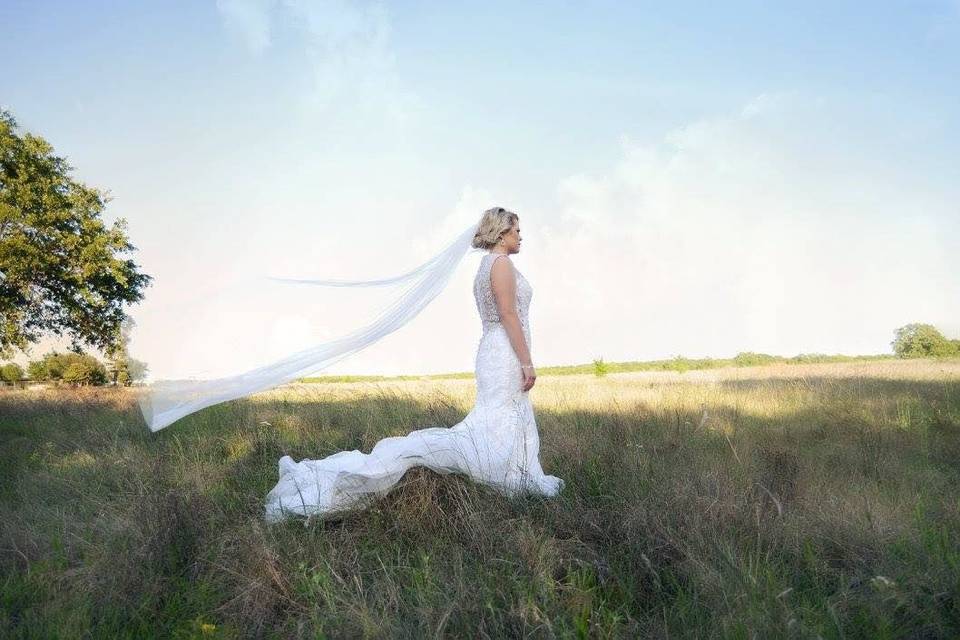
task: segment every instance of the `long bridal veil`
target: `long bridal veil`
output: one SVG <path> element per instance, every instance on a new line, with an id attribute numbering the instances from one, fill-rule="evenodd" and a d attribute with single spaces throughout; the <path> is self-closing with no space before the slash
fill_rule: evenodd
<path id="1" fill-rule="evenodd" d="M 163 379 L 150 383 L 137 400 L 148 428 L 155 432 L 186 416 L 209 406 L 250 395 L 317 372 L 374 343 L 408 323 L 444 289 L 461 260 L 470 249 L 477 226 L 475 222 L 465 229 L 439 253 L 416 268 L 397 276 L 368 280 L 340 280 L 269 278 L 275 282 L 340 287 L 366 287 L 403 284 L 400 294 L 372 322 L 338 338 L 320 343 L 263 366 L 229 375 L 210 379 Z"/>

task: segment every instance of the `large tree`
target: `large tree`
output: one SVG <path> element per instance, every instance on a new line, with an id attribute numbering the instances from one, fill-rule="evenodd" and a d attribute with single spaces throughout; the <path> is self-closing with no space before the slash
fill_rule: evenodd
<path id="1" fill-rule="evenodd" d="M 109 228 L 100 217 L 110 199 L 108 194 L 72 179 L 69 174 L 74 168 L 63 158 L 55 155 L 52 146 L 41 137 L 19 131 L 16 121 L 9 112 L 0 109 L 0 356 L 9 357 L 15 349 L 25 350 L 47 333 L 70 336 L 72 350 L 80 351 L 83 344 L 107 350 L 113 347 L 125 314 L 124 305 L 139 301 L 152 278 L 138 271 L 138 264 L 122 255 L 136 249 L 126 237 L 126 219 L 119 218 Z"/>
<path id="2" fill-rule="evenodd" d="M 923 323 L 912 323 L 895 329 L 895 338 L 891 344 L 896 355 L 902 358 L 938 357 L 960 355 L 960 342 L 946 339 L 937 328 L 932 325 Z"/>

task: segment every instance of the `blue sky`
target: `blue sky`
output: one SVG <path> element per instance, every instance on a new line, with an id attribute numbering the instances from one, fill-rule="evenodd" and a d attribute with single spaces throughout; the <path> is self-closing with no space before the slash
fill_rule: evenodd
<path id="1" fill-rule="evenodd" d="M 202 317 L 218 319 L 192 329 L 196 339 L 229 369 L 268 361 L 358 326 L 376 302 L 323 294 L 257 315 L 257 290 L 241 285 L 262 274 L 343 277 L 397 273 L 433 254 L 489 205 L 505 205 L 521 214 L 525 249 L 514 261 L 535 289 L 531 312 L 534 361 L 540 365 L 692 355 L 725 357 L 740 351 L 874 353 L 888 351 L 894 328 L 911 321 L 931 322 L 960 338 L 958 238 L 960 192 L 960 2 L 831 3 L 505 3 L 238 1 L 174 3 L 8 2 L 0 3 L 0 105 L 12 111 L 22 128 L 44 136 L 76 167 L 75 177 L 112 193 L 107 218 L 126 217 L 139 264 L 157 280 L 133 316 L 143 321 L 138 351 L 161 372 L 176 369 L 162 319 L 189 297 L 197 314 L 211 291 L 221 291 Z M 468 288 L 476 265 L 466 262 L 443 294 L 411 324 L 327 372 L 394 373 L 470 370 L 479 329 Z"/>

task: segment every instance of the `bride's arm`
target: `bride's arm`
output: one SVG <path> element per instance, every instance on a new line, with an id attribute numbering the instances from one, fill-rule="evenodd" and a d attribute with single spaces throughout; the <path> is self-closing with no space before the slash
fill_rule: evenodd
<path id="1" fill-rule="evenodd" d="M 516 306 L 516 278 L 511 260 L 507 257 L 506 259 L 495 258 L 491 270 L 491 284 L 501 323 L 506 331 L 512 346 L 522 365 L 532 365 L 531 357 L 522 328 Z"/>

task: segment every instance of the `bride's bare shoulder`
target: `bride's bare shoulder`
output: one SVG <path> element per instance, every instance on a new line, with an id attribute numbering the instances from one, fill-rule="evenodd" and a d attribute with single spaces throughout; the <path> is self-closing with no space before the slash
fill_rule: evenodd
<path id="1" fill-rule="evenodd" d="M 494 290 L 512 288 L 515 282 L 515 274 L 512 262 L 507 254 L 500 254 L 492 259 L 493 264 L 491 266 L 490 277 Z"/>
<path id="2" fill-rule="evenodd" d="M 494 272 L 507 272 L 511 271 L 513 266 L 508 254 L 490 254 L 492 256 L 492 261 L 491 270 Z"/>

